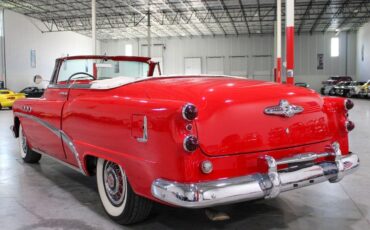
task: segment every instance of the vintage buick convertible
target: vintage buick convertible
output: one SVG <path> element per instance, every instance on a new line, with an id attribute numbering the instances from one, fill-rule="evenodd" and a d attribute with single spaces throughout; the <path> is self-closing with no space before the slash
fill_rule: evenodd
<path id="1" fill-rule="evenodd" d="M 196 76 L 152 77 L 159 65 L 148 58 L 137 57 L 77 56 L 57 59 L 50 84 L 41 98 L 19 100 L 14 105 L 14 124 L 11 131 L 19 138 L 21 156 L 26 163 L 37 163 L 43 155 L 49 156 L 89 176 L 96 175 L 99 193 L 104 209 L 111 218 L 122 224 L 129 224 L 143 220 L 149 215 L 153 201 L 180 207 L 201 208 L 256 199 L 276 197 L 282 192 L 326 181 L 335 183 L 359 167 L 359 157 L 349 151 L 348 134 L 355 126 L 348 118 L 348 112 L 353 106 L 352 101 L 333 97 L 323 97 L 309 89 L 242 78 L 222 76 Z"/>

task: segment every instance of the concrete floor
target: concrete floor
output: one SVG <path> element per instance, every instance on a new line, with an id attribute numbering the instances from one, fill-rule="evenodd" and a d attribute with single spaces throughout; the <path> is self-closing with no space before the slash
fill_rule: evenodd
<path id="1" fill-rule="evenodd" d="M 324 183 L 285 193 L 275 200 L 262 200 L 216 208 L 230 215 L 230 220 L 219 222 L 213 222 L 208 219 L 203 210 L 192 210 L 172 208 L 156 204 L 154 212 L 146 222 L 128 227 L 117 225 L 106 216 L 100 203 L 95 182 L 95 177 L 89 178 L 51 160 L 44 157 L 37 165 L 24 164 L 18 155 L 18 142 L 12 136 L 9 130 L 12 120 L 12 111 L 0 110 L 0 229 L 8 230 L 15 229 L 114 229 L 337 229 L 370 229 L 370 100 L 355 100 L 355 106 L 350 115 L 351 119 L 356 123 L 357 127 L 350 135 L 351 150 L 359 154 L 361 161 L 361 167 L 355 174 L 346 178 L 341 182 L 336 184 Z"/>

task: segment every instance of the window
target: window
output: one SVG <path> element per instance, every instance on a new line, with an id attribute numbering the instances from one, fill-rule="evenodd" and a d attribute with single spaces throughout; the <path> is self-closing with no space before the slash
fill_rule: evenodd
<path id="1" fill-rule="evenodd" d="M 339 39 L 338 37 L 334 37 L 332 38 L 331 39 L 331 57 L 338 57 L 339 55 Z"/>
<path id="2" fill-rule="evenodd" d="M 73 59 L 64 61 L 59 71 L 57 82 L 63 84 L 69 83 L 66 81 L 72 80 L 71 75 L 74 75 L 73 80 L 93 80 L 89 76 L 93 75 L 95 79 L 100 80 L 109 79 L 117 77 L 125 77 L 140 78 L 148 76 L 149 64 L 144 62 L 128 61 L 119 61 L 100 59 Z"/>
<path id="3" fill-rule="evenodd" d="M 132 44 L 125 44 L 125 56 L 132 56 L 133 52 L 133 49 Z"/>

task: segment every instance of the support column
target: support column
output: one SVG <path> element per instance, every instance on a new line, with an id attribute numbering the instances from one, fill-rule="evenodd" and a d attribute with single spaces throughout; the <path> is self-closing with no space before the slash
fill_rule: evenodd
<path id="1" fill-rule="evenodd" d="M 148 19 L 147 24 L 148 29 L 147 34 L 148 32 L 147 36 L 148 50 L 148 57 L 151 57 L 151 28 L 150 13 L 151 15 L 150 8 L 149 4 L 148 2 L 148 6 L 147 21 Z"/>
<path id="2" fill-rule="evenodd" d="M 96 55 L 96 0 L 92 0 L 92 13 L 91 11 L 92 17 L 91 23 L 92 25 L 92 49 L 93 55 Z"/>
<path id="3" fill-rule="evenodd" d="M 277 83 L 281 83 L 281 32 L 282 28 L 281 27 L 281 0 L 277 0 L 277 15 L 276 34 L 276 81 Z"/>
<path id="4" fill-rule="evenodd" d="M 286 80 L 287 84 L 294 84 L 294 0 L 286 0 L 286 66 L 287 70 L 286 72 L 287 78 Z"/>

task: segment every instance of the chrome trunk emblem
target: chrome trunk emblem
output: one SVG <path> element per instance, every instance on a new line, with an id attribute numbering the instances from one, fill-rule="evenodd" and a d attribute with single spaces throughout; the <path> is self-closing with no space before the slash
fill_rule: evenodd
<path id="1" fill-rule="evenodd" d="M 300 106 L 292 105 L 286 100 L 281 100 L 277 106 L 273 106 L 265 108 L 264 113 L 270 115 L 276 115 L 280 116 L 291 117 L 295 115 L 296 114 L 303 112 L 305 110 Z"/>

